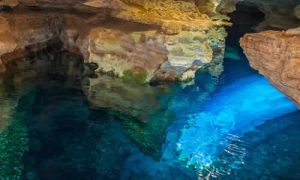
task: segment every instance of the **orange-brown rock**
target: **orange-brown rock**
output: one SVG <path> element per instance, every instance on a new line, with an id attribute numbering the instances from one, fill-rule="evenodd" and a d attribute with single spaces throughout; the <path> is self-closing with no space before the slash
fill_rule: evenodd
<path id="1" fill-rule="evenodd" d="M 57 36 L 59 31 L 58 29 L 60 25 L 57 25 L 61 22 L 59 17 L 54 14 L 40 14 L 37 17 L 35 13 L 17 14 L 2 14 L 1 12 L 0 17 L 0 73 L 5 71 L 5 65 L 8 61 L 19 58 L 23 57 L 30 51 L 36 51 L 41 49 L 45 47 L 49 41 L 53 39 Z"/>
<path id="2" fill-rule="evenodd" d="M 135 0 L 121 0 L 124 4 L 120 3 L 120 10 L 112 13 L 112 16 L 123 19 L 131 21 L 149 24 L 155 24 L 161 26 L 166 34 L 178 34 L 182 30 L 208 30 L 214 26 L 230 25 L 222 18 L 216 19 L 214 20 L 210 18 L 204 10 L 200 11 L 193 1 L 182 1 L 166 0 L 162 1 L 156 0 L 145 1 Z M 221 2 L 217 1 L 213 1 L 216 6 Z M 209 8 L 208 11 L 215 11 L 215 8 Z"/>
<path id="3" fill-rule="evenodd" d="M 20 8 L 27 7 L 36 8 L 49 9 L 66 10 L 70 10 L 74 11 L 92 13 L 96 13 L 100 11 L 101 10 L 115 8 L 118 3 L 119 0 L 0 0 L 0 6 L 7 6 L 13 8 Z"/>
<path id="4" fill-rule="evenodd" d="M 61 34 L 61 38 L 65 45 L 65 48 L 73 52 L 80 51 L 83 55 L 86 62 L 93 62 L 99 65 L 99 71 L 108 72 L 112 72 L 117 76 L 122 77 L 124 71 L 137 67 L 144 68 L 148 74 L 148 80 L 155 76 L 155 80 L 173 80 L 177 79 L 182 80 L 192 79 L 196 71 L 204 65 L 214 61 L 222 64 L 224 44 L 225 31 L 221 28 L 213 28 L 207 32 L 195 31 L 196 32 L 184 31 L 177 35 L 168 35 L 161 33 L 158 26 L 148 25 L 113 19 L 109 21 L 87 24 L 83 27 L 80 26 L 84 20 L 77 17 L 67 17 L 65 25 Z M 216 77 L 222 72 L 222 68 L 213 72 Z M 220 53 L 212 53 L 217 50 Z"/>
<path id="5" fill-rule="evenodd" d="M 269 79 L 272 84 L 289 97 L 293 100 L 300 106 L 300 40 L 300 36 L 299 29 L 294 29 L 287 31 L 268 31 L 257 33 L 251 34 L 247 34 L 242 38 L 240 42 L 243 49 L 246 55 L 249 60 L 251 66 Z"/>
<path id="6" fill-rule="evenodd" d="M 86 63 L 97 63 L 98 67 L 97 72 L 111 73 L 119 77 L 123 77 L 124 71 L 131 70 L 138 68 L 144 69 L 147 73 L 147 80 L 150 80 L 163 62 L 167 60 L 168 56 L 168 52 L 163 41 L 159 41 L 153 36 L 145 34 L 151 30 L 157 30 L 157 26 L 152 26 L 115 19 L 111 19 L 107 21 L 86 22 L 83 18 L 76 16 L 65 15 L 64 20 L 64 25 L 60 37 L 64 44 L 64 48 L 73 52 L 80 52 L 83 56 Z M 81 26 L 84 22 L 85 26 Z"/>
<path id="7" fill-rule="evenodd" d="M 5 71 L 5 66 L 3 61 L 1 58 L 1 56 L 7 52 L 13 52 L 17 45 L 14 38 L 10 33 L 10 30 L 8 22 L 5 18 L 1 17 L 0 18 L 0 73 Z"/>
<path id="8" fill-rule="evenodd" d="M 136 68 L 145 70 L 147 74 L 147 81 L 152 79 L 159 80 L 164 80 L 164 76 L 167 80 L 185 80 L 193 78 L 196 71 L 204 65 L 213 62 L 218 62 L 218 67 L 213 70 L 214 75 L 219 75 L 222 71 L 222 61 L 225 37 L 224 26 L 229 24 L 224 16 L 217 16 L 213 18 L 205 11 L 199 10 L 194 0 L 166 0 L 162 1 L 158 0 L 143 1 L 135 0 L 64 0 L 60 1 L 42 0 L 0 0 L 0 11 L 2 7 L 8 13 L 0 13 L 3 28 L 0 34 L 0 72 L 5 70 L 5 62 L 12 58 L 17 58 L 25 55 L 28 48 L 37 50 L 43 47 L 47 41 L 60 38 L 66 50 L 82 54 L 86 63 L 98 63 L 98 72 L 110 72 L 122 78 L 125 71 L 132 70 Z M 216 7 L 222 1 L 216 0 L 205 1 L 214 8 L 206 11 L 215 11 L 210 14 L 216 14 Z M 12 10 L 6 9 L 8 5 Z"/>

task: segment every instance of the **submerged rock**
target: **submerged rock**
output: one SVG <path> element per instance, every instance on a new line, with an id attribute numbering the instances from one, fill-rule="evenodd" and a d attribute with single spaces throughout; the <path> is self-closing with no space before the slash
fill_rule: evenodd
<path id="1" fill-rule="evenodd" d="M 2 87 L 11 88 L 15 90 L 24 92 L 27 87 L 37 87 L 42 94 L 39 94 L 41 103 L 44 103 L 43 98 L 50 104 L 60 100 L 54 98 L 56 94 L 51 94 L 53 98 L 48 98 L 44 97 L 43 92 L 49 96 L 49 92 L 54 92 L 61 96 L 66 95 L 56 88 L 60 87 L 63 89 L 71 89 L 78 93 L 83 91 L 81 104 L 87 102 L 85 106 L 91 107 L 95 113 L 103 111 L 109 112 L 109 116 L 116 118 L 120 120 L 120 124 L 124 126 L 128 135 L 133 142 L 145 153 L 156 159 L 160 159 L 162 145 L 165 143 L 166 129 L 176 118 L 173 111 L 169 110 L 168 106 L 169 101 L 173 94 L 170 86 L 151 86 L 147 84 L 142 84 L 141 79 L 137 79 L 127 74 L 128 77 L 122 79 L 106 75 L 90 78 L 89 77 L 94 70 L 99 67 L 95 64 L 83 64 L 83 60 L 78 55 L 66 52 L 61 52 L 53 46 L 35 53 L 28 57 L 8 62 L 7 66 L 8 70 L 4 74 L 0 82 L 5 83 Z M 2 108 L 4 115 L 0 121 L 0 132 L 2 127 L 4 128 L 10 125 L 9 117 L 13 115 L 13 109 Z M 46 111 L 40 114 L 49 116 L 47 117 L 52 117 L 52 111 L 47 111 L 47 107 L 42 107 Z M 52 125 L 47 121 L 43 121 L 42 126 L 46 129 Z M 0 101 L 0 107 L 7 107 L 7 101 Z M 67 108 L 56 107 L 61 111 L 65 113 L 70 110 Z M 62 99 L 64 107 L 68 105 L 65 98 Z M 76 96 L 76 94 L 71 93 L 68 97 Z M 18 106 L 11 103 L 11 107 Z M 73 120 L 71 124 L 77 124 Z M 71 101 L 70 105 L 75 102 Z M 0 90 L 0 97 L 2 92 Z M 40 105 L 35 106 L 40 107 Z"/>
<path id="2" fill-rule="evenodd" d="M 174 112 L 168 109 L 168 103 L 171 93 L 170 88 L 165 86 L 158 86 L 154 87 L 147 85 L 141 85 L 104 75 L 94 79 L 90 79 L 85 83 L 84 90 L 90 104 L 93 109 L 109 109 L 112 114 L 120 119 L 123 123 L 129 136 L 137 143 L 141 150 L 154 157 L 159 159 L 162 144 L 164 143 L 166 129 L 175 118 Z"/>

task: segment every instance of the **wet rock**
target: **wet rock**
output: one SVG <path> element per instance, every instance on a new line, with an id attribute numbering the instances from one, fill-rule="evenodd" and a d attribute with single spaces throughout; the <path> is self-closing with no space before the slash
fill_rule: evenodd
<path id="1" fill-rule="evenodd" d="M 87 1 L 69 1 L 56 2 L 40 0 L 30 1 L 16 1 L 1 1 L 0 5 L 11 7 L 13 12 L 0 14 L 3 34 L 0 38 L 1 47 L 0 52 L 0 71 L 5 71 L 5 63 L 10 60 L 26 56 L 28 47 L 35 50 L 40 50 L 46 45 L 47 41 L 58 38 L 64 43 L 64 49 L 81 54 L 87 63 L 97 63 L 99 67 L 96 72 L 111 73 L 119 77 L 123 77 L 125 71 L 132 71 L 137 68 L 144 69 L 147 73 L 147 82 L 154 78 L 158 80 L 186 80 L 194 78 L 194 73 L 204 64 L 211 63 L 214 58 L 215 50 L 215 41 L 224 41 L 226 34 L 222 33 L 217 37 L 210 32 L 231 24 L 226 21 L 225 15 L 212 18 L 206 12 L 199 10 L 194 1 L 178 1 L 168 0 L 163 2 L 151 1 L 130 1 L 120 0 L 108 1 L 104 0 L 100 1 L 91 0 Z M 171 66 L 172 72 L 168 72 L 159 68 L 168 61 Z M 213 1 L 215 7 L 221 2 Z M 169 74 L 164 77 L 160 74 Z M 190 39 L 189 35 L 196 39 Z M 219 56 L 223 56 L 222 51 Z"/>

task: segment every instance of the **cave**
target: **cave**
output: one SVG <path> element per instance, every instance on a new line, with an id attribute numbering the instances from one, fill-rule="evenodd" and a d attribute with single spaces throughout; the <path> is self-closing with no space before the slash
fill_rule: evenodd
<path id="1" fill-rule="evenodd" d="M 230 21 L 234 24 L 231 26 L 226 28 L 228 35 L 226 39 L 226 45 L 229 46 L 239 46 L 239 39 L 244 35 L 247 33 L 255 32 L 255 28 L 261 23 L 264 21 L 265 15 L 259 8 L 256 4 L 252 3 L 248 3 L 240 2 L 236 4 L 236 10 L 233 12 L 229 14 L 230 18 Z"/>
<path id="2" fill-rule="evenodd" d="M 149 1 L 127 0 L 87 0 L 75 1 L 16 0 L 12 1 L 0 1 L 0 179 L 58 180 L 63 179 L 127 179 L 176 179 L 180 180 L 207 179 L 300 179 L 300 163 L 299 157 L 300 125 L 299 71 L 300 35 L 299 2 L 292 0 L 286 2 L 262 0 L 154 0 Z"/>

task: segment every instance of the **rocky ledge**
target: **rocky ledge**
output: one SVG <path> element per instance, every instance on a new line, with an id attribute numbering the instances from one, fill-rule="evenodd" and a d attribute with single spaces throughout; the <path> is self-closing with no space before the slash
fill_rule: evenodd
<path id="1" fill-rule="evenodd" d="M 136 77 L 142 82 L 166 80 L 171 81 L 192 79 L 197 70 L 206 64 L 212 64 L 210 71 L 217 77 L 223 70 L 222 65 L 226 33 L 223 26 L 229 25 L 226 16 L 215 11 L 220 3 L 208 1 L 177 1 L 173 0 L 157 1 L 115 0 L 110 1 L 102 0 L 72 0 L 57 2 L 45 0 L 14 0 L 12 1 L 0 1 L 0 73 L 5 71 L 5 64 L 11 60 L 26 56 L 30 52 L 42 49 L 50 41 L 59 39 L 66 50 L 83 55 L 85 63 L 95 63 L 99 66 L 96 71 L 100 73 L 108 73 L 119 77 L 132 78 Z"/>
<path id="2" fill-rule="evenodd" d="M 293 100 L 300 106 L 300 40 L 300 27 L 295 29 L 291 29 L 287 31 L 267 31 L 258 33 L 248 34 L 243 37 L 240 42 L 243 49 L 249 61 L 251 66 L 269 79 L 272 84 L 289 97 Z"/>

